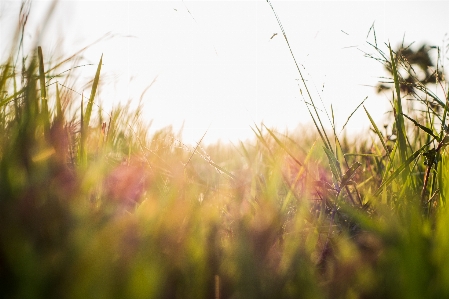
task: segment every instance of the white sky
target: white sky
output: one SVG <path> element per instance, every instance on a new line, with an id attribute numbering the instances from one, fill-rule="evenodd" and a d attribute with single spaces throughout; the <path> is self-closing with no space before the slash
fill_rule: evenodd
<path id="1" fill-rule="evenodd" d="M 254 135 L 249 126 L 262 121 L 269 127 L 282 131 L 287 128 L 293 130 L 299 124 L 309 124 L 311 120 L 299 91 L 298 80 L 299 76 L 275 17 L 266 1 L 187 1 L 59 1 L 57 9 L 41 43 L 46 58 L 56 49 L 68 56 L 109 32 L 117 34 L 116 38 L 96 44 L 85 53 L 85 61 L 97 64 L 103 52 L 101 100 L 106 110 L 115 103 L 133 99 L 136 103 L 145 89 L 157 76 L 156 81 L 146 92 L 143 98 L 145 118 L 153 120 L 152 131 L 171 124 L 177 131 L 184 122 L 184 140 L 188 142 L 198 141 L 208 128 L 205 142 L 245 139 Z M 366 44 L 367 40 L 373 42 L 373 34 L 367 38 L 367 34 L 374 21 L 378 44 L 390 41 L 394 48 L 401 42 L 404 35 L 406 45 L 415 40 L 418 46 L 424 42 L 442 47 L 445 34 L 449 32 L 449 1 L 406 1 L 271 1 L 285 29 L 297 61 L 305 67 L 303 74 L 308 78 L 308 86 L 314 93 L 313 98 L 320 109 L 333 107 L 338 132 L 351 113 L 363 99 L 368 96 L 365 106 L 379 123 L 383 124 L 384 114 L 389 108 L 387 97 L 375 95 L 373 86 L 378 82 L 377 77 L 385 75 L 382 65 L 366 57 L 357 48 L 374 53 Z M 0 5 L 0 41 L 8 40 L 9 24 L 17 24 L 19 1 L 2 1 Z M 49 1 L 34 1 L 25 44 L 30 47 Z M 369 127 L 369 122 L 362 108 L 353 117 L 347 126 L 348 133 L 358 133 Z M 96 66 L 82 67 L 82 74 L 86 79 L 94 77 Z"/>

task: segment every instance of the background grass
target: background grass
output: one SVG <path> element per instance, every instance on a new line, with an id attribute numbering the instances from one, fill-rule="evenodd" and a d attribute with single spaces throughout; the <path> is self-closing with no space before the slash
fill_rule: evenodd
<path id="1" fill-rule="evenodd" d="M 442 75 L 433 81 L 446 91 L 445 98 L 439 98 L 420 80 L 411 81 L 401 75 L 405 69 L 413 78 L 412 64 L 407 58 L 406 46 L 394 50 L 389 46 L 386 54 L 373 43 L 374 57 L 384 64 L 391 75 L 392 101 L 395 115 L 388 132 L 382 132 L 365 111 L 372 124 L 372 134 L 355 142 L 324 129 L 311 97 L 306 100 L 311 103 L 310 113 L 317 133 L 307 136 L 302 131 L 287 135 L 254 123 L 254 139 L 246 142 L 192 147 L 182 143 L 182 137 L 166 127 L 149 137 L 139 109 L 131 110 L 125 105 L 106 112 L 101 109 L 94 110 L 96 91 L 101 78 L 102 57 L 94 74 L 90 97 L 79 96 L 69 90 L 64 76 L 59 76 L 56 84 L 49 80 L 61 71 L 57 68 L 72 68 L 70 59 L 63 63 L 47 61 L 40 46 L 26 57 L 21 71 L 15 61 L 20 49 L 13 50 L 9 59 L 1 63 L 0 88 L 0 291 L 3 298 L 442 298 L 449 297 L 449 217 L 447 208 L 449 161 L 446 145 L 447 83 Z M 409 112 L 402 106 L 403 96 L 415 98 L 417 104 Z M 407 94 L 401 86 L 413 87 Z"/>

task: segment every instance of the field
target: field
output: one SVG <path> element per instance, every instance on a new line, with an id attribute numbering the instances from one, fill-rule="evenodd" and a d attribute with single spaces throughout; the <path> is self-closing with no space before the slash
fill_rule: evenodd
<path id="1" fill-rule="evenodd" d="M 47 60 L 40 46 L 26 56 L 20 51 L 20 27 L 10 57 L 0 65 L 0 297 L 5 298 L 449 298 L 449 211 L 445 205 L 449 194 L 449 132 L 445 124 L 448 112 L 449 87 L 439 64 L 423 79 L 418 79 L 414 69 L 413 52 L 405 47 L 384 52 L 373 42 L 374 58 L 382 62 L 391 75 L 379 88 L 390 88 L 394 115 L 386 128 L 376 124 L 365 109 L 372 126 L 371 132 L 356 142 L 325 129 L 306 86 L 303 95 L 311 105 L 307 106 L 315 126 L 309 135 L 278 132 L 262 125 L 253 125 L 254 139 L 237 144 L 185 145 L 180 135 L 167 128 L 150 136 L 140 110 L 131 110 L 126 104 L 108 112 L 97 106 L 96 95 L 101 76 L 102 57 L 92 75 L 90 92 L 80 96 L 69 88 L 75 58 L 58 61 Z M 446 93 L 440 98 L 428 85 L 437 84 Z M 405 99 L 415 101 L 412 109 L 405 109 Z"/>

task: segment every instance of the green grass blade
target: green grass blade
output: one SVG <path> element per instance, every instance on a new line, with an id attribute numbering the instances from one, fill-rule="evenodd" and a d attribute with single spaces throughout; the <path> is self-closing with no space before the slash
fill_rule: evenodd
<path id="1" fill-rule="evenodd" d="M 398 147 L 401 160 L 401 163 L 404 164 L 406 160 L 407 152 L 405 129 L 403 115 L 402 105 L 399 82 L 398 74 L 397 65 L 395 61 L 395 57 L 393 57 L 393 52 L 390 45 L 389 46 L 390 56 L 395 87 L 396 95 L 396 99 L 394 102 L 395 110 L 395 120 L 398 138 L 398 143 L 399 141 Z M 404 174 L 404 181 L 405 181 L 407 173 L 406 171 Z"/>
<path id="2" fill-rule="evenodd" d="M 330 149 L 332 152 L 332 148 L 325 132 L 322 132 L 318 125 L 309 108 L 307 107 L 309 111 L 309 113 L 316 128 L 325 147 Z M 324 133 L 325 135 L 322 134 Z"/>
<path id="3" fill-rule="evenodd" d="M 282 204 L 281 211 L 284 212 L 286 211 L 288 206 L 292 199 L 293 198 L 295 197 L 294 192 L 294 187 L 297 183 L 304 172 L 305 170 L 307 173 L 307 168 L 303 165 L 298 171 L 298 172 L 295 177 L 295 179 L 293 183 L 289 184 L 289 190 Z M 313 143 L 305 158 L 304 163 L 306 165 L 311 157 L 316 143 Z"/>
<path id="4" fill-rule="evenodd" d="M 357 153 L 347 153 L 343 155 L 346 156 L 352 156 L 369 157 L 382 157 L 382 155 L 378 154 L 369 154 L 359 153 L 361 154 Z"/>
<path id="5" fill-rule="evenodd" d="M 6 105 L 11 101 L 15 99 L 20 95 L 22 94 L 27 90 L 26 87 L 25 87 L 20 90 L 16 92 L 10 96 L 0 101 L 0 108 L 1 108 L 5 105 Z"/>
<path id="6" fill-rule="evenodd" d="M 296 158 L 288 149 L 276 136 L 275 134 L 264 125 L 266 129 L 273 138 L 281 148 L 285 150 L 285 151 L 299 166 L 303 166 L 303 164 L 298 160 Z"/>
<path id="7" fill-rule="evenodd" d="M 257 132 L 251 127 L 250 127 L 253 132 L 255 133 L 257 138 L 261 143 L 263 145 L 266 147 L 270 155 L 269 156 L 270 160 L 273 160 L 274 155 L 269 146 L 266 140 L 265 140 L 261 131 L 257 126 L 255 123 L 254 125 L 257 130 Z"/>
<path id="8" fill-rule="evenodd" d="M 443 149 L 441 153 L 441 161 L 438 165 L 437 174 L 438 183 L 440 192 L 440 198 L 441 202 L 445 205 L 448 200 L 449 196 L 449 152 L 447 149 Z"/>
<path id="9" fill-rule="evenodd" d="M 9 74 L 9 70 L 11 67 L 8 60 L 8 64 L 7 62 L 3 67 L 3 70 L 1 71 L 0 84 L 0 91 L 6 90 L 5 86 L 8 79 L 11 75 Z M 0 102 L 0 104 L 0 109 L 2 106 Z M 14 77 L 14 74 L 11 76 Z M 2 102 L 4 102 L 3 100 Z M 14 69 L 13 70 L 14 72 Z"/>
<path id="10" fill-rule="evenodd" d="M 239 141 L 241 149 L 243 150 L 244 155 L 246 159 L 251 166 L 252 162 L 252 161 L 249 153 L 245 146 L 245 144 L 241 141 Z"/>
<path id="11" fill-rule="evenodd" d="M 385 168 L 384 175 L 383 173 L 382 181 L 385 181 L 391 168 L 393 167 L 393 160 L 396 154 L 398 146 L 398 142 L 395 142 L 392 150 L 391 153 L 388 154 L 389 158 L 388 162 Z"/>
<path id="12" fill-rule="evenodd" d="M 84 162 L 87 162 L 85 158 L 86 158 L 85 152 L 85 148 L 86 136 L 87 132 L 85 131 L 84 116 L 84 96 L 82 95 L 81 107 L 80 112 L 80 127 L 81 125 L 80 132 L 80 136 L 79 155 L 79 159 L 82 164 L 84 164 Z"/>
<path id="13" fill-rule="evenodd" d="M 433 137 L 438 141 L 440 141 L 440 138 L 434 134 L 432 130 L 428 128 L 427 127 L 420 124 L 416 121 L 405 114 L 402 115 L 414 123 L 414 125 L 418 127 L 429 135 Z"/>
<path id="14" fill-rule="evenodd" d="M 60 93 L 58 85 L 58 83 L 56 83 L 56 117 L 57 119 L 62 121 L 63 119 L 62 106 L 61 102 Z"/>
<path id="15" fill-rule="evenodd" d="M 84 123 L 85 129 L 87 129 L 89 124 L 93 106 L 94 100 L 98 85 L 99 81 L 101 68 L 102 64 L 102 59 L 103 55 L 102 55 L 99 63 L 97 69 L 95 77 L 93 83 L 91 91 L 91 93 L 87 106 L 84 118 Z"/>
<path id="16" fill-rule="evenodd" d="M 43 106 L 45 101 L 46 102 L 47 95 L 46 95 L 45 76 L 43 60 L 42 48 L 39 45 L 38 49 L 39 69 L 39 73 L 40 85 L 41 91 L 40 89 L 41 95 L 42 104 Z"/>
<path id="17" fill-rule="evenodd" d="M 367 110 L 365 106 L 363 106 L 364 109 L 375 131 L 375 132 L 378 136 L 381 142 L 386 153 L 388 154 L 389 152 L 388 148 L 385 142 L 385 140 L 382 134 L 378 128 L 376 124 Z"/>
<path id="18" fill-rule="evenodd" d="M 342 177 L 340 186 L 346 186 L 353 176 L 355 172 L 361 165 L 362 164 L 358 162 L 354 162 L 352 165 L 346 172 Z"/>
<path id="19" fill-rule="evenodd" d="M 341 133 L 344 129 L 353 115 L 363 104 L 368 98 L 368 95 L 355 109 L 349 116 L 347 119 L 340 132 Z"/>
<path id="20" fill-rule="evenodd" d="M 271 8 L 283 35 L 284 39 L 286 42 L 292 58 L 295 64 L 297 70 L 300 76 L 302 82 L 306 91 L 307 95 L 311 102 L 319 123 L 321 124 L 322 134 L 316 122 L 315 118 L 312 114 L 309 107 L 306 104 L 306 106 L 319 133 L 326 147 L 329 147 L 332 152 L 332 148 L 319 115 L 315 104 L 312 97 L 305 79 L 302 73 L 298 63 L 291 47 L 285 31 L 279 18 L 270 0 L 267 1 Z M 302 91 L 300 88 L 300 92 L 302 96 Z M 326 139 L 324 139 L 322 133 L 323 133 Z"/>
<path id="21" fill-rule="evenodd" d="M 216 164 L 216 163 L 211 160 L 208 160 L 208 163 L 220 171 L 224 173 L 230 177 L 231 179 L 236 180 L 236 177 L 228 171 L 220 166 Z"/>
<path id="22" fill-rule="evenodd" d="M 338 161 L 334 155 L 331 150 L 326 147 L 323 147 L 324 150 L 328 159 L 332 174 L 333 174 L 334 180 L 335 185 L 336 183 L 337 185 L 341 178 L 341 172 L 340 165 Z"/>
<path id="23" fill-rule="evenodd" d="M 442 140 L 444 136 L 446 130 L 445 125 L 446 127 L 446 119 L 448 111 L 449 92 L 449 89 L 448 89 L 446 97 L 446 103 L 443 114 L 442 122 L 442 126 L 440 136 L 440 140 Z"/>
<path id="24" fill-rule="evenodd" d="M 397 178 L 399 174 L 401 174 L 404 170 L 408 168 L 408 165 L 421 155 L 421 154 L 430 143 L 428 143 L 416 151 L 410 156 L 406 159 L 404 163 L 403 163 L 387 178 L 383 181 L 378 189 L 375 193 L 375 197 L 376 196 L 380 195 L 383 191 L 384 190 L 384 186 L 388 186 L 393 180 Z"/>
<path id="25" fill-rule="evenodd" d="M 48 107 L 47 94 L 46 89 L 45 74 L 43 58 L 42 49 L 39 45 L 38 50 L 38 57 L 39 79 L 40 83 L 41 105 L 41 112 L 45 130 L 48 134 L 48 132 L 50 128 L 50 119 Z"/>

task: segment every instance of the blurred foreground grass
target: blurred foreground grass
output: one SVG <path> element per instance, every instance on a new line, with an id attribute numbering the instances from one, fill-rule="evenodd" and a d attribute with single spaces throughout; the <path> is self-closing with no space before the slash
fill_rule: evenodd
<path id="1" fill-rule="evenodd" d="M 132 111 L 125 106 L 116 108 L 108 115 L 101 109 L 94 109 L 96 92 L 101 76 L 102 58 L 98 64 L 89 97 L 74 96 L 59 76 L 56 84 L 51 80 L 65 65 L 49 69 L 40 47 L 30 54 L 21 72 L 14 61 L 15 52 L 0 67 L 0 294 L 3 298 L 449 298 L 449 212 L 446 207 L 449 170 L 445 125 L 448 97 L 440 99 L 424 86 L 414 82 L 421 92 L 415 94 L 425 108 L 423 112 L 406 115 L 401 106 L 401 88 L 405 83 L 399 72 L 409 63 L 398 50 L 385 54 L 376 47 L 381 60 L 391 71 L 395 91 L 393 133 L 385 137 L 372 121 L 375 140 L 367 138 L 353 143 L 321 128 L 321 120 L 310 110 L 317 129 L 317 135 L 292 134 L 287 137 L 264 126 L 254 126 L 255 140 L 234 145 L 188 146 L 169 127 L 149 137 L 139 110 Z M 447 90 L 447 81 L 437 81 Z"/>

